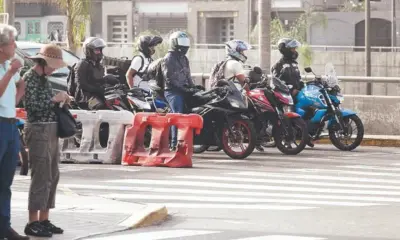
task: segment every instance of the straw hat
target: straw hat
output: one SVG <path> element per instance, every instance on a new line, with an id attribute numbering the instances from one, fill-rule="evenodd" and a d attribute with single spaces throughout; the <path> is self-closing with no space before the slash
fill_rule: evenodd
<path id="1" fill-rule="evenodd" d="M 33 59 L 41 59 L 45 60 L 48 66 L 52 68 L 56 69 L 67 66 L 67 64 L 63 61 L 62 52 L 61 48 L 56 45 L 52 44 L 46 44 L 41 48 L 39 53 L 37 55 L 28 57 L 26 58 Z"/>

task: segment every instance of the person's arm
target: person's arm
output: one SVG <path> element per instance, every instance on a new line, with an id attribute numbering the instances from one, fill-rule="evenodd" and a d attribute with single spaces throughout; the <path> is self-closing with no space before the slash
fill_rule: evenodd
<path id="1" fill-rule="evenodd" d="M 131 64 L 126 74 L 126 76 L 127 82 L 130 88 L 133 88 L 134 86 L 134 76 L 136 75 L 140 68 L 142 64 L 142 61 L 140 57 L 134 57 L 131 62 Z"/>
<path id="2" fill-rule="evenodd" d="M 97 93 L 101 95 L 104 94 L 104 89 L 98 86 L 99 85 L 91 84 L 89 83 L 89 79 L 93 77 L 91 72 L 90 69 L 89 63 L 85 61 L 82 61 L 79 65 L 78 63 L 75 69 L 76 82 L 80 84 L 79 85 L 81 89 L 87 92 L 93 93 Z"/>
<path id="3" fill-rule="evenodd" d="M 19 76 L 15 76 L 19 78 L 16 83 L 17 90 L 16 97 L 16 105 L 18 105 L 25 93 L 25 81 L 23 81 Z"/>
<path id="4" fill-rule="evenodd" d="M 10 63 L 9 67 L 5 74 L 0 81 L 0 97 L 2 97 L 10 82 L 13 78 L 13 77 L 18 71 L 18 69 L 22 67 L 22 63 L 18 60 L 17 59 L 13 59 Z M 14 81 L 13 84 L 15 83 Z"/>
<path id="5" fill-rule="evenodd" d="M 188 82 L 190 87 L 194 87 L 195 85 L 191 76 L 190 64 L 188 59 L 185 55 L 185 60 L 187 65 L 188 73 Z"/>
<path id="6" fill-rule="evenodd" d="M 244 69 L 241 63 L 237 61 L 231 61 L 227 63 L 229 68 L 232 72 L 234 76 L 238 79 L 242 86 L 246 83 L 246 76 L 244 70 Z"/>

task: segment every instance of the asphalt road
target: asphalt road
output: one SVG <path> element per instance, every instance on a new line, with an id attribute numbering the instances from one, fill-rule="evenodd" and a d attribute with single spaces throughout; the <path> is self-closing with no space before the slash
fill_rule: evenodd
<path id="1" fill-rule="evenodd" d="M 222 152 L 208 152 L 194 157 L 194 168 L 182 169 L 147 167 L 133 167 L 110 165 L 83 165 L 63 164 L 60 187 L 63 191 L 85 195 L 95 195 L 122 201 L 152 203 L 162 203 L 166 205 L 171 215 L 167 221 L 157 226 L 95 238 L 119 240 L 131 239 L 140 240 L 177 239 L 198 240 L 202 239 L 269 240 L 315 240 L 319 239 L 378 240 L 400 240 L 400 223 L 397 216 L 400 211 L 400 149 L 392 148 L 362 147 L 352 152 L 341 152 L 330 146 L 316 146 L 316 149 L 307 149 L 297 156 L 286 156 L 274 149 L 266 149 L 266 153 L 255 153 L 245 160 L 231 160 Z"/>

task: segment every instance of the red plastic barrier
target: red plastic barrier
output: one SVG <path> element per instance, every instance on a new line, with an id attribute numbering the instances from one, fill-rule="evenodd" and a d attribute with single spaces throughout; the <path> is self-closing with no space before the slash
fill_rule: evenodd
<path id="1" fill-rule="evenodd" d="M 196 134 L 199 134 L 203 126 L 203 120 L 201 116 L 196 114 L 191 114 L 187 115 L 183 114 L 168 114 L 164 115 L 155 113 L 139 113 L 135 115 L 133 122 L 133 126 L 127 130 L 125 138 L 125 151 L 123 155 L 122 164 L 127 165 L 152 166 L 177 167 L 192 167 L 193 143 L 193 130 L 195 130 Z M 169 138 L 170 127 L 174 125 L 178 128 L 177 146 L 177 150 L 172 152 L 170 151 L 169 144 L 170 143 Z M 144 145 L 144 137 L 147 126 L 151 126 L 152 129 L 151 138 L 149 149 L 146 149 Z"/>

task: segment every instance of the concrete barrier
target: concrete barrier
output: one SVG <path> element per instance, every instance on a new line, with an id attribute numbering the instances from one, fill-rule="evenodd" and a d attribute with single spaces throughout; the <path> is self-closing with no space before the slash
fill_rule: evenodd
<path id="1" fill-rule="evenodd" d="M 394 96 L 377 96 L 355 95 L 345 95 L 344 98 L 343 107 L 350 109 L 356 112 L 362 120 L 364 125 L 365 130 L 365 134 L 372 135 L 389 135 L 400 136 L 400 126 L 399 122 L 400 116 L 400 97 Z"/>

